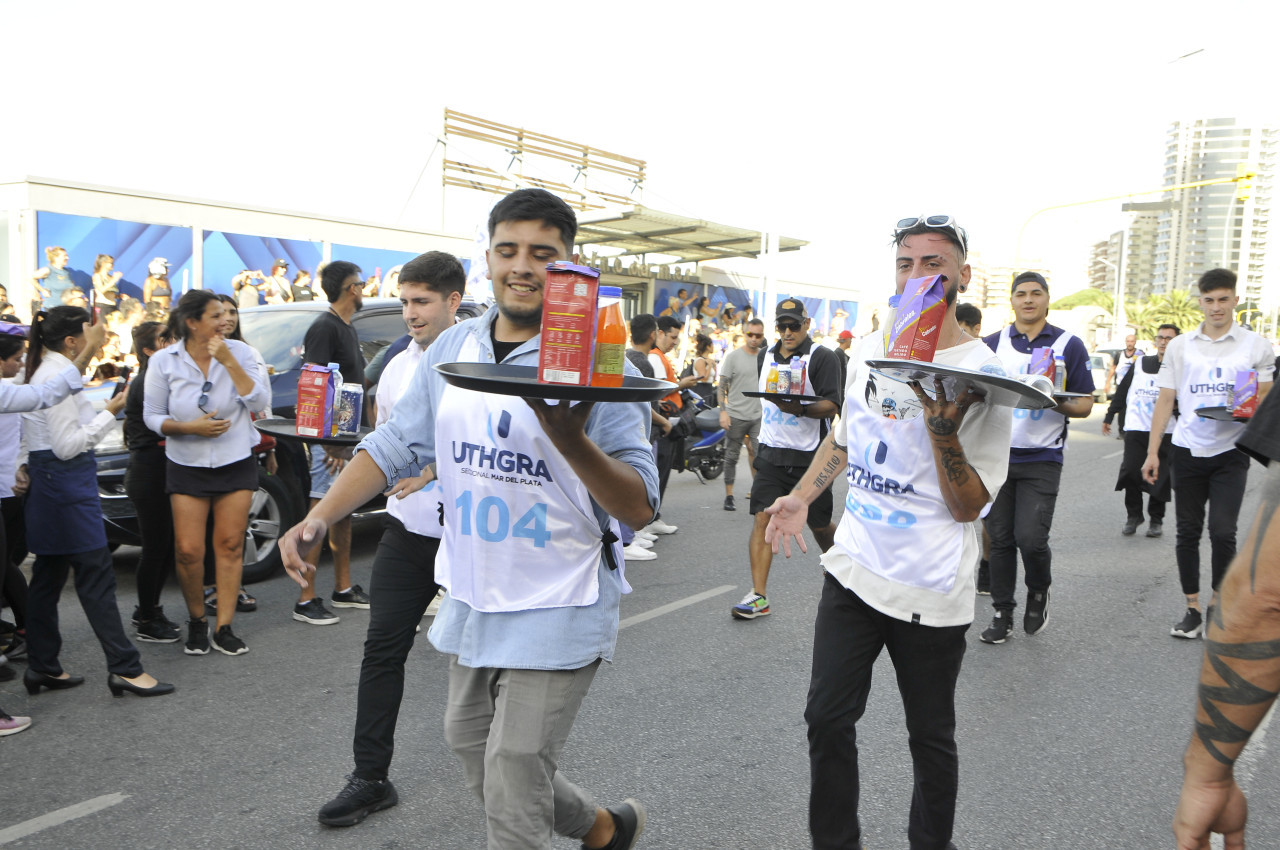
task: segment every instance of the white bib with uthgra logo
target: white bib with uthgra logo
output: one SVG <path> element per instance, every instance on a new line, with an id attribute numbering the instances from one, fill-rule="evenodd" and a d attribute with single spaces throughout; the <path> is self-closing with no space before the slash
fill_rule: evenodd
<path id="1" fill-rule="evenodd" d="M 1014 411 L 1011 441 L 1011 448 L 1057 448 L 1064 445 L 1066 440 L 1066 416 L 1053 409 L 1030 410 L 1018 407 Z M 1000 333 L 996 353 L 1010 376 L 1026 374 L 1032 354 L 1019 352 L 1013 347 L 1007 327 Z M 1075 337 L 1064 330 L 1050 346 L 1056 356 L 1063 356 L 1068 342 Z"/>
<path id="2" fill-rule="evenodd" d="M 1150 432 L 1154 408 L 1159 395 L 1159 388 L 1156 383 L 1159 367 L 1155 373 L 1147 373 L 1142 366 L 1143 360 L 1139 359 L 1133 365 L 1134 370 L 1125 403 L 1125 431 Z M 1171 416 L 1164 433 L 1172 433 L 1175 421 Z"/>
<path id="3" fill-rule="evenodd" d="M 1197 356 L 1191 346 L 1193 338 L 1189 338 L 1184 351 L 1181 387 L 1178 391 L 1179 416 L 1173 432 L 1173 444 L 1190 450 L 1193 456 L 1214 456 L 1228 449 L 1242 430 L 1244 424 L 1212 420 L 1193 415 L 1196 410 L 1208 407 L 1219 407 L 1228 405 L 1228 385 L 1233 384 L 1238 371 L 1253 369 L 1248 348 L 1242 345 L 1236 346 L 1230 354 L 1210 359 Z"/>
<path id="4" fill-rule="evenodd" d="M 817 448 L 821 437 L 822 420 L 793 415 L 783 411 L 768 399 L 762 399 L 760 442 L 774 448 L 812 451 Z M 758 386 L 760 392 L 766 392 L 770 370 L 776 368 L 790 368 L 803 362 L 804 367 L 804 386 L 798 389 L 792 386 L 788 394 L 816 396 L 810 374 L 810 354 L 796 355 L 789 361 L 780 362 L 776 354 L 771 352 L 766 355 L 765 363 L 760 372 Z"/>
<path id="5" fill-rule="evenodd" d="M 976 524 L 956 522 L 943 500 L 935 466 L 931 441 L 916 393 L 905 384 L 868 372 L 860 366 L 850 383 L 843 414 L 847 419 L 848 489 L 844 512 L 835 537 L 836 544 L 856 563 L 888 581 L 946 594 L 953 590 L 960 568 L 965 535 L 976 535 Z M 953 366 L 977 370 L 990 358 L 986 346 L 974 346 L 973 354 Z M 857 383 L 866 374 L 865 384 Z"/>
<path id="6" fill-rule="evenodd" d="M 437 467 L 445 508 L 445 528 L 436 562 L 436 579 L 455 598 L 481 613 L 592 605 L 599 598 L 598 573 L 603 535 L 586 489 L 543 430 L 531 408 L 519 397 L 479 393 L 448 386 L 442 396 L 436 418 Z M 459 362 L 484 362 L 487 358 L 473 336 L 469 336 L 458 354 Z M 623 564 L 621 544 L 614 542 L 614 563 Z M 617 538 L 618 521 L 610 519 L 610 529 Z"/>

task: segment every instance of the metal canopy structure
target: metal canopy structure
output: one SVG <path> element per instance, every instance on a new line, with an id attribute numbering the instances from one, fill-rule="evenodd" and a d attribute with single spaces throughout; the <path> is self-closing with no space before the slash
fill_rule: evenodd
<path id="1" fill-rule="evenodd" d="M 620 256 L 659 254 L 677 258 L 676 262 L 698 262 L 738 257 L 757 258 L 761 252 L 762 232 L 658 211 L 638 205 L 619 213 L 602 213 L 597 217 L 579 217 L 578 240 L 579 244 L 606 247 L 621 251 Z M 807 245 L 808 241 L 787 237 L 775 237 L 777 251 L 795 251 Z"/>

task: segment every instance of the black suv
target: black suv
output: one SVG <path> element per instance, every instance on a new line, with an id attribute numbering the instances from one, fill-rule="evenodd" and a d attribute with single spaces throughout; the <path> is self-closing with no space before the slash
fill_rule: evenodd
<path id="1" fill-rule="evenodd" d="M 276 442 L 277 474 L 271 477 L 260 467 L 258 489 L 252 500 L 246 534 L 243 580 L 246 584 L 261 581 L 275 574 L 282 566 L 277 541 L 280 535 L 302 519 L 309 506 L 310 476 L 306 455 L 299 443 Z M 270 370 L 273 415 L 288 418 L 295 416 L 297 382 L 303 362 L 302 341 L 313 320 L 329 306 L 324 300 L 247 308 L 240 313 L 240 328 L 245 341 L 259 350 Z M 134 507 L 124 491 L 124 474 L 128 464 L 128 453 L 123 444 L 121 427 L 101 441 L 96 451 L 100 499 L 108 540 L 112 547 L 140 544 Z M 371 361 L 382 348 L 404 335 L 406 329 L 397 299 L 367 299 L 353 318 L 366 361 Z M 482 314 L 486 307 L 466 297 L 457 312 L 457 322 Z M 382 512 L 385 501 L 379 496 L 354 515 L 360 517 Z M 111 393 L 109 387 L 92 395 L 99 408 Z"/>

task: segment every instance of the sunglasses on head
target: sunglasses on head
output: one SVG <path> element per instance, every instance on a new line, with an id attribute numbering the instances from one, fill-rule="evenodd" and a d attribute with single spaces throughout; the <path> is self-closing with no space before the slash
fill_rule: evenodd
<path id="1" fill-rule="evenodd" d="M 964 229 L 958 225 L 953 216 L 942 214 L 931 215 L 900 219 L 895 225 L 895 236 L 904 231 L 920 225 L 941 230 L 950 229 L 959 239 L 962 248 L 967 254 L 967 235 Z"/>

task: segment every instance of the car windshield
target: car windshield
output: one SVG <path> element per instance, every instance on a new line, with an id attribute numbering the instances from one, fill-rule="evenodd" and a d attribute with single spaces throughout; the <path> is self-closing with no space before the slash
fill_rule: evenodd
<path id="1" fill-rule="evenodd" d="M 1091 356 L 1090 363 L 1091 368 L 1099 369 L 1106 368 L 1104 356 L 1096 354 Z"/>
<path id="2" fill-rule="evenodd" d="M 240 316 L 241 332 L 246 342 L 258 350 L 268 365 L 278 374 L 301 368 L 302 346 L 307 330 L 320 313 L 309 310 L 288 311 L 264 311 L 244 311 Z"/>

